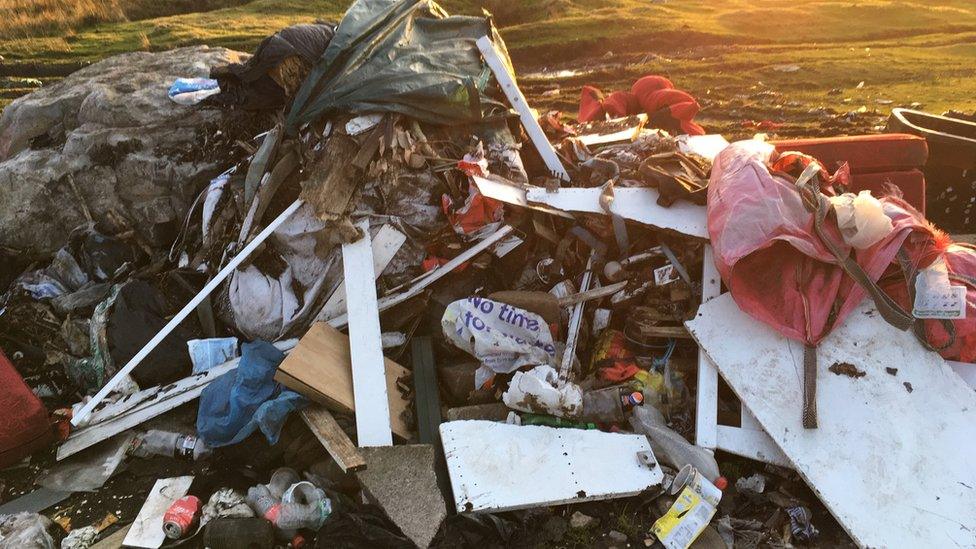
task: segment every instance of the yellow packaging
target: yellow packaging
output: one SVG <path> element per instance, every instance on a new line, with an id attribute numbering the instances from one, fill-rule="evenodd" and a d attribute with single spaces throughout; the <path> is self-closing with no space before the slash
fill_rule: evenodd
<path id="1" fill-rule="evenodd" d="M 716 508 L 704 499 L 690 487 L 686 486 L 679 495 L 667 513 L 657 520 L 652 527 L 652 531 L 655 535 L 667 549 L 688 549 L 709 523 L 716 512 Z"/>

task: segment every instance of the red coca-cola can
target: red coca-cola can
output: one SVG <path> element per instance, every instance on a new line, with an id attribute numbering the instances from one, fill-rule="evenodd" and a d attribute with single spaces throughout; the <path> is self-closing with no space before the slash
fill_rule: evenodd
<path id="1" fill-rule="evenodd" d="M 201 503 L 199 498 L 192 496 L 185 496 L 175 501 L 165 513 L 163 519 L 163 530 L 167 537 L 173 539 L 179 539 L 187 535 L 198 521 L 201 509 Z"/>

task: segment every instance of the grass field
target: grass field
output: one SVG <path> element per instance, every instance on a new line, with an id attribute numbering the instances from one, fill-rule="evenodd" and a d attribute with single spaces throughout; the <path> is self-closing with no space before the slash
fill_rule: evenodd
<path id="1" fill-rule="evenodd" d="M 892 106 L 918 104 L 932 111 L 976 109 L 976 1 L 960 0 L 664 0 L 442 0 L 442 5 L 453 13 L 478 14 L 484 6 L 493 11 L 527 89 L 538 106 L 573 110 L 580 84 L 591 82 L 609 89 L 628 85 L 636 76 L 647 73 L 664 74 L 697 96 L 705 108 L 701 118 L 729 131 L 753 119 L 783 123 L 785 134 L 803 134 L 816 124 L 826 124 L 831 131 L 843 130 L 846 123 L 861 129 L 880 122 Z M 74 16 L 63 31 L 29 34 L 20 30 L 0 33 L 0 53 L 7 59 L 2 74 L 13 78 L 0 93 L 8 99 L 25 91 L 14 79 L 31 75 L 28 69 L 17 75 L 17 66 L 61 65 L 68 68 L 117 53 L 136 50 L 159 50 L 194 44 L 210 44 L 250 51 L 266 34 L 292 23 L 318 19 L 339 20 L 349 0 L 212 0 L 192 3 L 210 11 L 167 14 L 190 1 L 155 2 L 162 15 L 154 18 L 149 0 L 105 0 L 97 5 L 144 6 L 140 18 L 110 15 L 103 20 Z M 6 13 L 24 0 L 0 0 L 0 20 L 15 21 Z M 34 0 L 33 4 L 83 4 L 91 0 Z"/>

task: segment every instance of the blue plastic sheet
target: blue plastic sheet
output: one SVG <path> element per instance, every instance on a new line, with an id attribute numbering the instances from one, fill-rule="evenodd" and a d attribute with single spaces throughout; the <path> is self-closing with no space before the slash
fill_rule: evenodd
<path id="1" fill-rule="evenodd" d="M 201 394 L 197 422 L 197 435 L 212 447 L 228 446 L 239 443 L 259 429 L 271 444 L 276 444 L 282 426 L 289 413 L 307 406 L 309 402 L 304 397 L 283 387 L 272 379 L 285 354 L 266 341 L 257 341 L 242 345 L 242 358 L 237 369 L 222 376 L 211 383 Z"/>

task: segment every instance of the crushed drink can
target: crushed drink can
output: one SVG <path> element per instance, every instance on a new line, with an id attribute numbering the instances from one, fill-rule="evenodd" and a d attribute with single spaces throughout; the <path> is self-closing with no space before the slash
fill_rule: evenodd
<path id="1" fill-rule="evenodd" d="M 722 490 L 702 475 L 695 467 L 690 464 L 686 464 L 676 475 L 668 493 L 672 495 L 678 495 L 686 486 L 699 495 L 713 507 L 717 507 L 722 496 Z"/>
<path id="2" fill-rule="evenodd" d="M 187 535 L 197 522 L 199 518 L 201 510 L 201 503 L 199 498 L 192 496 L 185 496 L 175 501 L 165 513 L 163 517 L 163 529 L 166 536 L 171 539 L 180 539 Z"/>

